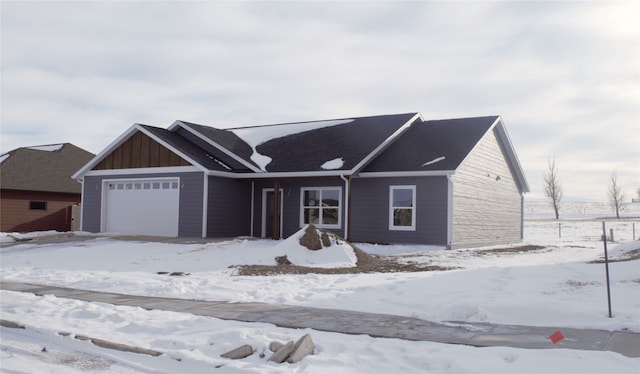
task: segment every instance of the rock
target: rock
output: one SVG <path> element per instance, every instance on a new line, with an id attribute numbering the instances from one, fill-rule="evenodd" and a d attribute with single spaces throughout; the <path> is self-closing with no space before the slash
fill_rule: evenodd
<path id="1" fill-rule="evenodd" d="M 326 231 L 322 231 L 321 236 L 322 245 L 325 247 L 330 247 L 331 245 L 331 241 L 329 236 L 327 232 Z"/>
<path id="2" fill-rule="evenodd" d="M 295 349 L 295 345 L 293 341 L 290 341 L 284 345 L 273 354 L 269 360 L 273 362 L 280 363 L 284 362 L 291 354 L 294 350 Z"/>
<path id="3" fill-rule="evenodd" d="M 306 334 L 298 340 L 295 345 L 294 350 L 291 354 L 287 360 L 288 363 L 296 363 L 300 361 L 308 355 L 313 355 L 315 346 L 309 334 Z"/>
<path id="4" fill-rule="evenodd" d="M 83 341 L 89 341 L 95 345 L 101 347 L 120 351 L 136 353 L 149 355 L 154 356 L 159 356 L 163 353 L 158 351 L 143 348 L 126 345 L 112 342 L 96 338 L 80 335 L 75 335 L 75 339 Z"/>
<path id="5" fill-rule="evenodd" d="M 318 229 L 313 224 L 309 224 L 305 230 L 305 232 L 299 241 L 300 245 L 301 245 L 311 250 L 318 250 L 322 249 L 322 244 L 320 240 L 320 236 L 318 233 Z"/>
<path id="6" fill-rule="evenodd" d="M 225 358 L 234 359 L 239 359 L 244 358 L 250 356 L 254 352 L 252 347 L 249 345 L 245 344 L 237 348 L 225 353 L 221 354 L 221 357 Z"/>
<path id="7" fill-rule="evenodd" d="M 280 342 L 274 341 L 269 344 L 269 350 L 273 352 L 277 352 L 284 344 Z"/>
<path id="8" fill-rule="evenodd" d="M 0 326 L 1 326 L 9 328 L 21 329 L 25 329 L 25 326 L 19 324 L 11 321 L 0 319 Z"/>
<path id="9" fill-rule="evenodd" d="M 275 258 L 277 265 L 292 265 L 292 264 L 286 255 L 282 255 L 284 256 L 278 256 Z"/>

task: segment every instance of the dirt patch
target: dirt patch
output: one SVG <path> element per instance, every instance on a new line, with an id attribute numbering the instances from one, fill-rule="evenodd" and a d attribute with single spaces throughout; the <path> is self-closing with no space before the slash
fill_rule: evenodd
<path id="1" fill-rule="evenodd" d="M 401 264 L 392 259 L 368 254 L 362 250 L 352 245 L 357 259 L 356 266 L 348 268 L 323 268 L 299 266 L 287 264 L 283 261 L 278 261 L 279 265 L 249 265 L 237 266 L 238 271 L 238 275 L 247 276 L 259 276 L 289 274 L 345 274 L 368 273 L 406 272 L 437 271 L 450 270 L 453 268 L 447 267 L 422 265 L 416 264 Z"/>
<path id="2" fill-rule="evenodd" d="M 640 259 L 640 249 L 635 249 L 637 250 L 632 250 L 625 253 L 621 256 L 616 258 L 610 258 L 609 257 L 608 262 L 618 262 L 631 261 Z M 605 262 L 604 258 L 601 258 L 601 259 L 590 262 L 591 263 L 603 263 Z"/>
<path id="3" fill-rule="evenodd" d="M 524 246 L 511 247 L 499 248 L 493 249 L 479 250 L 475 252 L 480 255 L 487 254 L 498 254 L 519 253 L 523 253 L 536 251 L 541 250 L 547 248 L 543 246 L 533 245 L 522 245 Z"/>

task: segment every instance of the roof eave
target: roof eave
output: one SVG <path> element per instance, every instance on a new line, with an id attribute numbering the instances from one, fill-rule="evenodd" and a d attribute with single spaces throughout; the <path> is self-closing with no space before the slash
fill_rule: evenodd
<path id="1" fill-rule="evenodd" d="M 178 127 L 182 128 L 196 136 L 235 160 L 256 173 L 261 172 L 261 170 L 254 165 L 230 150 L 209 138 L 205 136 L 195 129 L 191 127 L 187 124 L 181 121 L 176 121 L 167 129 L 170 131 L 175 131 Z"/>
<path id="2" fill-rule="evenodd" d="M 523 169 L 518 158 L 510 138 L 501 117 L 499 116 L 494 126 L 497 131 L 498 135 L 501 139 L 506 151 L 507 155 L 509 161 L 513 167 L 520 189 L 522 193 L 526 193 L 531 192 Z"/>
<path id="3" fill-rule="evenodd" d="M 84 176 L 99 163 L 132 136 L 135 132 L 139 131 L 170 150 L 205 173 L 208 169 L 168 143 L 151 132 L 144 129 L 144 127 L 137 123 L 135 123 L 102 151 L 75 173 L 70 178 L 81 181 Z"/>

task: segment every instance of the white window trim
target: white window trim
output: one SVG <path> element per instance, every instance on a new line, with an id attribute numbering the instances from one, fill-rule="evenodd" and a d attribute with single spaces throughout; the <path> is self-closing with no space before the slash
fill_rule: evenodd
<path id="1" fill-rule="evenodd" d="M 304 202 L 304 191 L 320 191 L 320 200 L 322 200 L 322 191 L 329 190 L 338 191 L 338 206 L 334 208 L 335 207 L 331 207 L 323 208 L 318 206 L 321 220 L 322 218 L 322 213 L 324 209 L 338 209 L 338 224 L 314 224 L 318 227 L 332 229 L 342 229 L 342 205 L 343 207 L 342 188 L 339 186 L 327 186 L 323 187 L 301 187 L 300 194 L 300 228 L 307 224 L 304 221 L 304 211 L 305 207 Z"/>
<path id="2" fill-rule="evenodd" d="M 389 189 L 389 230 L 400 231 L 416 231 L 416 185 L 392 185 Z M 398 226 L 394 225 L 394 215 L 393 196 L 394 190 L 400 190 L 404 190 L 408 189 L 412 190 L 412 196 L 413 204 L 411 208 L 412 216 L 412 226 Z"/>

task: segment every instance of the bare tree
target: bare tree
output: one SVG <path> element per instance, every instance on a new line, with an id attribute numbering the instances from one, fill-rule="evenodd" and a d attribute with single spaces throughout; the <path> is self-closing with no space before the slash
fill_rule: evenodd
<path id="1" fill-rule="evenodd" d="M 621 187 L 617 181 L 617 173 L 613 171 L 611 178 L 608 192 L 609 200 L 611 207 L 615 209 L 617 219 L 620 218 L 620 211 L 625 197 Z"/>
<path id="2" fill-rule="evenodd" d="M 548 161 L 548 172 L 544 174 L 544 188 L 546 196 L 550 199 L 555 213 L 555 218 L 559 220 L 559 207 L 560 201 L 562 197 L 562 188 L 558 177 L 555 158 Z"/>

